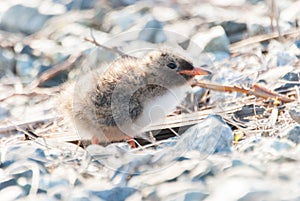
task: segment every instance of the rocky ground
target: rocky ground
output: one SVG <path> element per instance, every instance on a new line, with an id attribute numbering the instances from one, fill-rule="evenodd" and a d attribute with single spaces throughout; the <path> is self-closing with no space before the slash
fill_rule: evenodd
<path id="1" fill-rule="evenodd" d="M 250 0 L 156 1 L 113 1 L 89 0 L 53 1 L 49 0 L 15 1 L 0 1 L 0 181 L 0 200 L 192 200 L 300 200 L 300 120 L 299 105 L 300 39 L 299 34 L 300 2 L 295 0 L 278 1 Z M 227 93 L 193 87 L 192 100 L 188 99 L 183 103 L 181 110 L 187 113 L 211 109 L 211 115 L 177 136 L 133 149 L 126 143 L 115 143 L 107 146 L 93 145 L 83 147 L 54 138 L 37 137 L 66 135 L 68 128 L 60 120 L 56 111 L 56 99 L 65 80 L 76 80 L 78 76 L 97 65 L 111 61 L 119 56 L 118 50 L 131 55 L 139 56 L 147 50 L 163 45 L 175 49 L 183 49 L 193 60 L 195 64 L 210 70 L 213 74 L 204 78 L 205 82 L 249 88 L 258 83 L 268 89 L 292 99 L 289 103 L 273 98 L 263 98 L 235 93 Z M 238 107 L 234 112 L 226 112 L 228 107 Z"/>

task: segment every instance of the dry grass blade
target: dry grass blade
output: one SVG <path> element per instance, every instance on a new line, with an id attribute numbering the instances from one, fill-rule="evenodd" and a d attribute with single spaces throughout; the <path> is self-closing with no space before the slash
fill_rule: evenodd
<path id="1" fill-rule="evenodd" d="M 229 114 L 234 112 L 241 108 L 243 105 L 236 104 L 236 105 L 227 107 L 218 113 L 214 108 L 196 112 L 188 114 L 182 114 L 174 116 L 169 116 L 159 123 L 152 125 L 145 129 L 145 132 L 151 131 L 155 131 L 167 129 L 169 133 L 170 132 L 169 130 L 173 128 L 177 128 L 189 126 L 196 124 L 200 122 L 204 119 L 210 114 L 216 114 L 216 113 L 221 115 L 224 114 Z M 55 134 L 51 133 L 50 134 L 46 134 L 41 137 L 50 138 L 54 138 L 58 140 L 65 141 L 74 141 L 81 140 L 79 135 L 75 133 L 64 133 L 63 135 L 60 133 Z"/>
<path id="2" fill-rule="evenodd" d="M 51 96 L 56 93 L 57 93 L 61 90 L 60 87 L 53 87 L 51 88 L 35 88 L 31 90 L 23 90 L 22 92 L 18 92 L 12 91 L 8 92 L 5 97 L 0 98 L 0 101 L 3 101 L 12 97 L 17 96 L 36 96 L 38 95 Z"/>
<path id="3" fill-rule="evenodd" d="M 14 133 L 21 129 L 24 130 L 31 125 L 41 124 L 45 124 L 45 123 L 50 121 L 54 121 L 57 117 L 49 116 L 47 117 L 43 117 L 45 118 L 30 121 L 15 123 L 14 123 L 10 125 L 0 125 L 0 134 L 3 134 Z"/>
<path id="4" fill-rule="evenodd" d="M 235 43 L 231 44 L 230 49 L 231 52 L 234 52 L 241 48 L 246 46 L 253 45 L 253 44 L 265 41 L 282 37 L 295 36 L 295 37 L 299 35 L 300 33 L 300 29 L 296 29 L 296 30 L 289 31 L 281 34 L 281 35 L 277 32 L 273 33 L 260 35 L 251 37 Z"/>

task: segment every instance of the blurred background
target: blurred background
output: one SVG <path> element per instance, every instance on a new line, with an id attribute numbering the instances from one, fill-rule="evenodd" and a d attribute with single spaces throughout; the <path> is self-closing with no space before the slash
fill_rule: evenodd
<path id="1" fill-rule="evenodd" d="M 134 32 L 137 36 L 132 36 L 131 40 L 139 41 L 144 46 L 167 42 L 171 40 L 190 52 L 195 57 L 199 57 L 202 51 L 212 53 L 213 60 L 228 57 L 234 50 L 230 45 L 249 37 L 269 33 L 283 33 L 297 27 L 300 16 L 300 2 L 295 0 L 278 1 L 274 0 L 224 0 L 178 1 L 174 0 L 158 1 L 112 0 L 114 1 L 94 0 L 32 0 L 26 1 L 6 0 L 0 2 L 0 78 L 11 76 L 17 76 L 23 82 L 30 82 L 44 71 L 64 61 L 71 55 L 87 52 L 94 46 L 90 42 L 86 42 L 84 38 L 93 35 L 100 44 L 111 43 L 106 46 L 125 46 L 129 44 L 113 44 L 111 39 L 125 32 Z M 60 74 L 58 78 L 42 84 L 42 86 L 53 86 L 66 79 L 66 74 Z M 100 60 L 110 59 L 107 52 Z M 130 46 L 139 45 L 137 41 Z M 178 36 L 172 38 L 172 33 Z M 198 47 L 192 47 L 191 42 Z M 143 31 L 150 28 L 154 30 Z"/>

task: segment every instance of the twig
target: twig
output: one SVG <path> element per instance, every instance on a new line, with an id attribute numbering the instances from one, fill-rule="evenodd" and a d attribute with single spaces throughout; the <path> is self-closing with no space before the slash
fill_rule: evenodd
<path id="1" fill-rule="evenodd" d="M 97 46 L 109 51 L 114 52 L 120 55 L 121 56 L 128 56 L 128 55 L 124 53 L 119 50 L 117 49 L 119 48 L 113 47 L 115 48 L 110 48 L 103 45 L 99 43 L 94 39 L 92 37 L 92 39 L 85 37 L 84 40 L 92 43 L 96 45 Z"/>
<path id="2" fill-rule="evenodd" d="M 71 69 L 72 65 L 82 56 L 82 53 L 77 53 L 79 54 L 69 56 L 69 57 L 67 60 L 60 64 L 58 64 L 52 68 L 48 70 L 43 73 L 35 80 L 30 84 L 26 88 L 30 90 L 29 91 L 39 86 L 43 83 L 54 77 L 56 75 L 63 71 L 65 71 Z M 91 42 L 97 46 L 109 51 L 112 51 L 122 56 L 130 56 L 115 48 L 110 48 L 103 45 L 97 42 L 92 32 L 91 31 L 91 35 L 92 39 L 88 38 L 84 38 L 85 41 L 87 41 Z"/>
<path id="3" fill-rule="evenodd" d="M 10 91 L 7 95 L 1 98 L 0 97 L 0 101 L 3 101 L 12 97 L 17 96 L 27 96 L 40 95 L 44 95 L 49 96 L 53 95 L 53 93 L 61 91 L 59 87 L 53 87 L 51 88 L 47 88 L 43 89 L 41 88 L 37 88 L 30 90 L 24 90 L 21 92 Z"/>
<path id="4" fill-rule="evenodd" d="M 197 82 L 191 85 L 194 86 L 199 86 L 203 88 L 219 91 L 228 92 L 237 92 L 247 94 L 250 92 L 246 89 L 245 89 L 235 86 L 229 86 L 216 84 L 201 82 L 197 81 L 199 82 Z"/>
<path id="5" fill-rule="evenodd" d="M 100 47 L 108 51 L 109 51 L 119 54 L 121 56 L 130 56 L 121 51 L 116 47 L 111 47 L 113 48 L 108 47 L 97 42 L 97 41 L 93 33 L 92 28 L 91 30 L 91 38 L 89 38 L 85 37 L 84 40 L 92 43 L 99 47 Z"/>
<path id="6" fill-rule="evenodd" d="M 272 98 L 276 98 L 284 103 L 293 102 L 294 100 L 282 95 L 275 92 L 269 90 L 257 84 L 254 84 L 252 88 L 253 89 L 245 89 L 240 87 L 234 86 L 229 86 L 214 84 L 210 83 L 198 82 L 197 82 L 192 85 L 193 86 L 198 86 L 209 89 L 218 91 L 229 92 L 237 92 L 249 95 L 254 95 L 258 97 L 261 97 L 265 99 Z"/>
<path id="7" fill-rule="evenodd" d="M 287 103 L 295 101 L 296 100 L 290 99 L 291 98 L 285 96 L 269 90 L 257 84 L 254 84 L 253 86 L 253 90 L 250 91 L 250 94 L 253 95 L 267 99 L 268 98 L 276 98 L 281 101 L 285 103 Z"/>
<path id="8" fill-rule="evenodd" d="M 30 91 L 52 78 L 56 75 L 63 71 L 65 71 L 71 69 L 72 65 L 83 55 L 80 53 L 76 55 L 71 55 L 67 60 L 62 63 L 58 64 L 52 68 L 48 70 L 43 73 L 36 79 L 30 84 L 26 87 L 29 91 Z"/>
<path id="9" fill-rule="evenodd" d="M 275 31 L 274 26 L 275 11 L 275 1 L 273 0 L 271 0 L 271 3 L 270 8 L 271 6 L 270 12 L 271 10 L 270 17 L 270 23 L 271 31 L 274 32 Z"/>

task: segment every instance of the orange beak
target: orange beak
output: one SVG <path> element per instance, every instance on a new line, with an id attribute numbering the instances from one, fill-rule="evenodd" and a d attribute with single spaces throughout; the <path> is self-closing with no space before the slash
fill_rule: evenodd
<path id="1" fill-rule="evenodd" d="M 199 68 L 195 68 L 192 70 L 182 70 L 178 72 L 179 74 L 192 76 L 201 75 L 210 75 L 211 73 L 212 72 Z"/>

